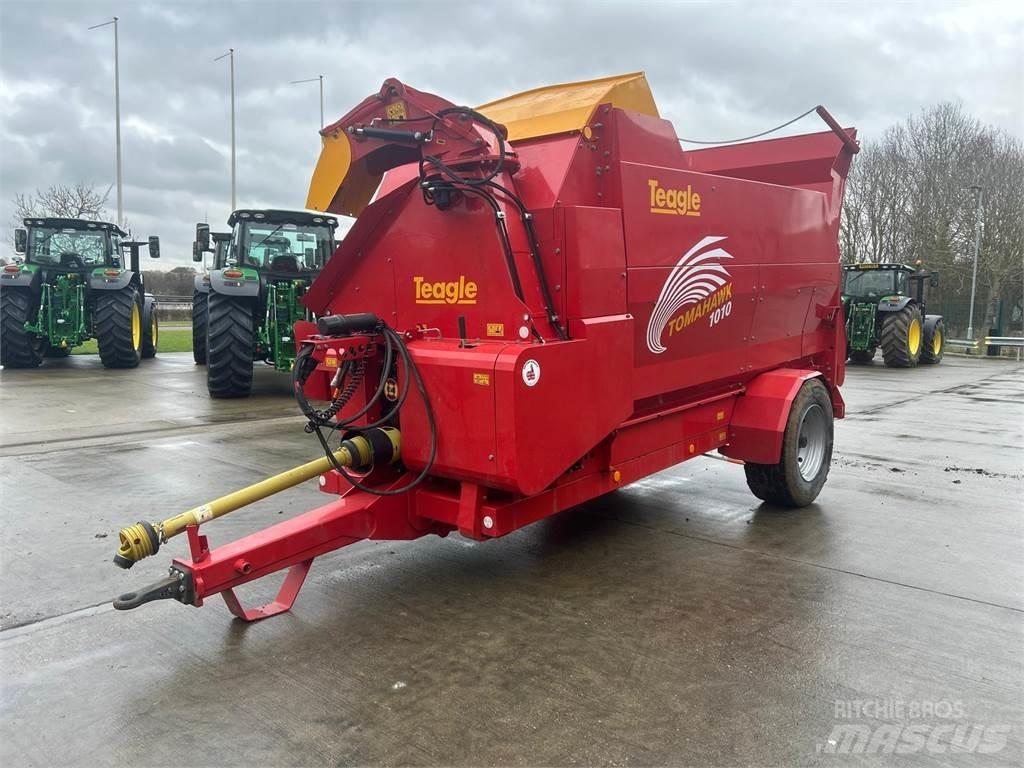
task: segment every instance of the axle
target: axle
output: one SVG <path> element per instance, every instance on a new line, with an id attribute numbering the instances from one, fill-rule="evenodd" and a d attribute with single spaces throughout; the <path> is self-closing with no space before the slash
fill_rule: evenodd
<path id="1" fill-rule="evenodd" d="M 343 441 L 331 458 L 324 456 L 198 506 L 162 521 L 153 523 L 141 521 L 119 531 L 120 547 L 113 560 L 119 567 L 129 569 L 136 562 L 157 552 L 161 543 L 183 532 L 190 526 L 197 526 L 306 481 L 332 469 L 335 461 L 341 467 L 362 470 L 379 463 L 391 463 L 397 460 L 400 450 L 400 435 L 397 429 L 379 428 L 366 433 L 353 435 Z"/>

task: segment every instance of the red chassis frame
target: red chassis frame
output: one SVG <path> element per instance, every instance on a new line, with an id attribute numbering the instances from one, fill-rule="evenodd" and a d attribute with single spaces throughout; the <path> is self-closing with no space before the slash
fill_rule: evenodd
<path id="1" fill-rule="evenodd" d="M 476 541 L 501 536 L 716 448 L 735 459 L 765 459 L 778 454 L 790 405 L 804 380 L 822 375 L 817 370 L 779 369 L 760 375 L 749 384 L 626 421 L 550 488 L 536 495 L 525 497 L 490 489 L 473 482 L 432 478 L 407 493 L 394 496 L 376 496 L 356 489 L 334 470 L 320 476 L 321 491 L 341 496 L 330 503 L 212 550 L 196 525 L 187 529 L 191 559 L 175 558 L 173 569 L 191 575 L 190 605 L 201 606 L 205 598 L 221 593 L 232 615 L 249 622 L 290 610 L 316 557 L 366 539 L 411 540 L 430 534 L 445 536 L 453 530 Z M 243 609 L 233 588 L 283 569 L 289 569 L 275 601 L 253 609 Z M 400 488 L 412 473 L 378 482 L 377 487 Z M 833 400 L 840 415 L 843 404 L 837 389 L 832 389 Z"/>

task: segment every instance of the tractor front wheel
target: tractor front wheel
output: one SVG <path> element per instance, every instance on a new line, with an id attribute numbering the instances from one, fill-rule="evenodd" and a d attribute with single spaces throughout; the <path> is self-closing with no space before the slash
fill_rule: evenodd
<path id="1" fill-rule="evenodd" d="M 255 335 L 252 306 L 252 300 L 211 292 L 208 297 L 207 377 L 209 394 L 215 398 L 230 398 L 245 397 L 250 394 L 252 384 Z"/>
<path id="2" fill-rule="evenodd" d="M 931 364 L 938 364 L 943 359 L 945 342 L 944 325 L 942 318 L 928 317 L 925 322 L 924 329 L 924 344 L 920 359 L 920 363 Z"/>
<path id="3" fill-rule="evenodd" d="M 912 367 L 917 365 L 921 355 L 923 344 L 923 325 L 921 313 L 915 305 L 909 304 L 901 310 L 888 314 L 883 321 L 881 337 L 881 346 L 885 365 L 891 367 Z"/>
<path id="4" fill-rule="evenodd" d="M 25 323 L 33 319 L 34 311 L 37 307 L 39 300 L 26 288 L 7 288 L 0 291 L 0 364 L 7 368 L 30 368 L 39 366 L 42 361 L 44 350 L 43 339 L 25 330 Z"/>
<path id="5" fill-rule="evenodd" d="M 755 496 L 769 503 L 790 507 L 803 507 L 813 502 L 823 487 L 829 471 L 833 448 L 833 411 L 829 391 L 819 379 L 813 378 L 804 383 L 792 403 L 784 434 L 781 459 L 777 464 L 756 464 L 748 462 L 744 466 L 748 486 Z"/>
<path id="6" fill-rule="evenodd" d="M 194 291 L 192 307 L 192 333 L 194 362 L 199 365 L 205 365 L 207 361 L 208 310 L 208 294 L 200 291 Z"/>
<path id="7" fill-rule="evenodd" d="M 130 285 L 119 290 L 95 291 L 94 323 L 100 358 L 103 365 L 108 368 L 133 368 L 138 366 L 142 354 L 143 328 L 142 318 L 143 310 L 142 298 L 136 286 Z"/>

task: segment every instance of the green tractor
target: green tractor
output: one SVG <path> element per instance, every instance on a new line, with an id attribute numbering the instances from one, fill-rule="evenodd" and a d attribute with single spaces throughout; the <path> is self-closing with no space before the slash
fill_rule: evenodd
<path id="1" fill-rule="evenodd" d="M 195 353 L 196 362 L 206 362 L 208 390 L 213 398 L 245 397 L 251 393 L 254 361 L 263 361 L 284 372 L 290 371 L 297 355 L 293 329 L 295 321 L 313 319 L 300 300 L 335 249 L 336 217 L 299 211 L 267 210 L 235 210 L 228 219 L 231 235 L 211 234 L 208 225 L 198 224 L 192 259 L 202 261 L 203 253 L 214 252 L 213 270 L 197 278 L 193 306 L 193 335 L 206 341 L 204 349 Z"/>
<path id="2" fill-rule="evenodd" d="M 102 363 L 107 368 L 136 368 L 141 358 L 150 358 L 156 355 L 158 340 L 158 306 L 153 296 L 144 293 L 143 276 L 138 264 L 140 247 L 148 244 L 150 258 L 159 258 L 159 239 L 153 235 L 147 241 L 127 241 L 128 234 L 112 223 L 62 218 L 24 218 L 24 228 L 15 229 L 15 251 L 23 257 L 16 263 L 4 266 L 0 272 L 0 363 L 6 368 L 29 368 L 39 366 L 44 357 L 66 357 L 73 348 L 95 337 Z"/>
<path id="3" fill-rule="evenodd" d="M 937 364 L 942 360 L 944 349 L 944 326 L 942 316 L 925 314 L 924 284 L 927 279 L 931 287 L 938 287 L 938 273 L 922 271 L 898 264 L 865 264 L 844 267 L 842 300 L 846 321 L 847 355 L 852 362 L 871 363 L 877 348 L 881 348 L 885 365 L 892 367 L 912 367 L 919 363 Z"/>

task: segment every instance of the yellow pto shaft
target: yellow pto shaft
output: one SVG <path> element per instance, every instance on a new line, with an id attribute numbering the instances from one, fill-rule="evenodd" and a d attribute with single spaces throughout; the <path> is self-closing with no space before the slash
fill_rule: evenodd
<path id="1" fill-rule="evenodd" d="M 324 456 L 208 502 L 157 523 L 138 522 L 119 531 L 120 547 L 114 558 L 114 563 L 123 568 L 129 568 L 136 562 L 157 552 L 160 544 L 181 533 L 190 525 L 199 525 L 309 480 L 330 470 L 334 465 L 329 457 Z M 389 463 L 396 461 L 400 450 L 400 436 L 397 429 L 379 428 L 345 439 L 332 456 L 339 466 L 350 468 L 367 468 L 376 462 Z"/>

